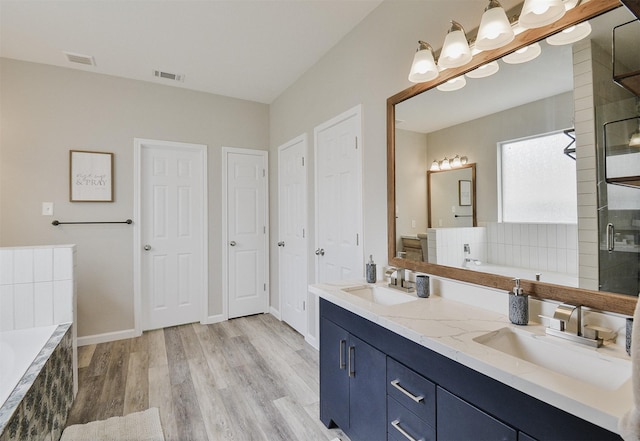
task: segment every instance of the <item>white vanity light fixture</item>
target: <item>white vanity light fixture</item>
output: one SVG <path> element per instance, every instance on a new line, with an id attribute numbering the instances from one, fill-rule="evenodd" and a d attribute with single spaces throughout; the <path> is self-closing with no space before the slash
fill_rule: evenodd
<path id="1" fill-rule="evenodd" d="M 448 159 L 446 157 L 441 161 L 440 165 L 440 169 L 443 170 L 447 170 L 451 169 L 451 165 Z"/>
<path id="2" fill-rule="evenodd" d="M 439 71 L 435 61 L 434 52 L 432 46 L 421 40 L 418 42 L 419 46 L 415 54 L 408 79 L 414 83 L 426 82 L 435 79 L 439 75 Z"/>
<path id="3" fill-rule="evenodd" d="M 455 91 L 463 88 L 466 84 L 466 78 L 462 75 L 451 79 L 440 85 L 436 87 L 439 91 L 448 92 Z"/>
<path id="4" fill-rule="evenodd" d="M 585 21 L 577 25 L 572 26 L 563 30 L 562 31 L 547 38 L 546 42 L 551 45 L 562 45 L 571 44 L 581 40 L 585 38 L 592 33 L 592 28 L 589 22 Z"/>
<path id="5" fill-rule="evenodd" d="M 638 117 L 638 129 L 630 135 L 629 146 L 629 147 L 633 147 L 640 148 L 640 117 Z"/>
<path id="6" fill-rule="evenodd" d="M 450 162 L 451 167 L 454 168 L 460 167 L 462 165 L 460 156 L 458 155 L 456 155 Z"/>
<path id="7" fill-rule="evenodd" d="M 563 17 L 566 11 L 566 8 L 562 0 L 525 0 L 519 17 L 519 25 L 527 29 L 538 28 L 551 24 Z"/>
<path id="8" fill-rule="evenodd" d="M 497 0 L 490 0 L 489 4 L 486 8 L 482 16 L 475 43 L 475 48 L 483 51 L 495 49 L 499 48 L 511 42 L 515 37 L 514 31 L 504 9 Z"/>
<path id="9" fill-rule="evenodd" d="M 472 60 L 471 50 L 468 43 L 464 29 L 458 22 L 451 20 L 451 26 L 445 38 L 441 52 L 437 64 L 443 68 L 454 68 L 462 66 L 466 64 Z"/>
<path id="10" fill-rule="evenodd" d="M 493 75 L 499 71 L 499 65 L 497 61 L 493 61 L 489 63 L 484 64 L 477 68 L 465 74 L 469 78 L 475 78 L 473 79 L 484 78 Z"/>
<path id="11" fill-rule="evenodd" d="M 532 60 L 538 57 L 541 53 L 541 47 L 539 43 L 535 43 L 531 45 L 520 49 L 514 52 L 503 57 L 502 59 L 505 63 L 512 64 L 518 64 L 527 62 Z"/>
<path id="12" fill-rule="evenodd" d="M 438 171 L 440 170 L 440 166 L 437 160 L 434 160 L 431 165 L 430 167 L 430 171 Z"/>

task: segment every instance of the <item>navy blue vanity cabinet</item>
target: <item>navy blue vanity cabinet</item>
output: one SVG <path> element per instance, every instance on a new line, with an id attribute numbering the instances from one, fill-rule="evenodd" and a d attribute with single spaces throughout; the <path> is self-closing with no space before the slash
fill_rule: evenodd
<path id="1" fill-rule="evenodd" d="M 621 440 L 620 436 L 594 424 L 519 391 L 395 333 L 321 298 L 320 303 L 320 418 L 325 425 L 337 424 L 354 441 L 384 440 L 403 441 L 408 439 L 397 427 L 416 439 L 432 440 L 430 433 L 437 435 L 437 441 L 456 440 L 478 440 L 482 439 L 523 441 L 540 440 L 592 441 Z M 401 375 L 400 384 L 411 396 L 425 395 L 424 403 L 419 405 L 405 393 L 390 385 L 390 381 Z M 348 377 L 348 353 L 350 345 L 355 347 L 355 377 Z M 359 374 L 367 380 L 358 384 L 353 381 Z M 364 374 L 359 371 L 364 363 L 367 368 Z M 376 355 L 360 357 L 361 352 Z"/>
<path id="2" fill-rule="evenodd" d="M 386 390 L 385 386 L 386 358 L 384 354 L 326 318 L 322 318 L 320 324 L 320 419 L 327 427 L 338 426 L 354 441 L 363 440 L 386 440 Z"/>

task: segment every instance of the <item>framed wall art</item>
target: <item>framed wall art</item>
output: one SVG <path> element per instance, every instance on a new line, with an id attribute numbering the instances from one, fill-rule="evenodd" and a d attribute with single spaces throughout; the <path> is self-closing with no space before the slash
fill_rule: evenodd
<path id="1" fill-rule="evenodd" d="M 467 180 L 459 180 L 459 206 L 471 206 L 471 181 Z"/>
<path id="2" fill-rule="evenodd" d="M 70 202 L 113 202 L 113 153 L 74 150 L 70 150 Z"/>

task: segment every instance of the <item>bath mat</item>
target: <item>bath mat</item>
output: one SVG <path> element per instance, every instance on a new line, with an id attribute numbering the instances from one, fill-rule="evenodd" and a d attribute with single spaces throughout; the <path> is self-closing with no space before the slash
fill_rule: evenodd
<path id="1" fill-rule="evenodd" d="M 160 420 L 158 408 L 152 408 L 144 411 L 133 413 L 120 417 L 114 417 L 101 421 L 95 421 L 84 424 L 74 425 L 67 427 L 64 431 L 62 435 L 61 441 L 148 441 L 164 441 L 164 437 Z"/>

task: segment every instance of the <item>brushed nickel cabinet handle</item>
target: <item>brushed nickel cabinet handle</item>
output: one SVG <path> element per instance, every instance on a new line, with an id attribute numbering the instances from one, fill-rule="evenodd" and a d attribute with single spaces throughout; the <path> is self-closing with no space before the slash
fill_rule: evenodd
<path id="1" fill-rule="evenodd" d="M 395 420 L 391 422 L 391 425 L 407 439 L 411 441 L 418 441 L 400 426 L 400 422 L 399 420 Z"/>
<path id="2" fill-rule="evenodd" d="M 355 347 L 353 346 L 349 346 L 348 359 L 348 366 L 349 364 L 348 372 L 348 376 L 350 377 L 354 377 L 355 375 Z"/>
<path id="3" fill-rule="evenodd" d="M 400 385 L 400 381 L 398 379 L 391 381 L 390 384 L 405 395 L 415 402 L 418 403 L 422 402 L 424 399 L 423 395 L 416 396 Z"/>

